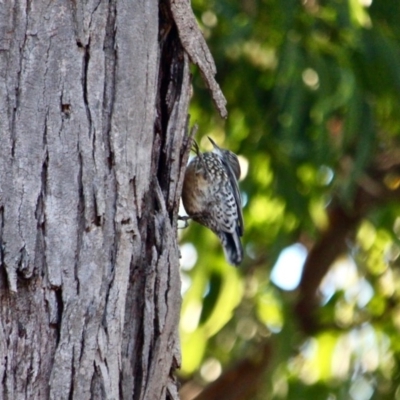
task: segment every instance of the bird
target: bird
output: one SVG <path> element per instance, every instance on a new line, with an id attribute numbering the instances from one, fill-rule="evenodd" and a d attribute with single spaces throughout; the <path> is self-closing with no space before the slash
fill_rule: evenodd
<path id="1" fill-rule="evenodd" d="M 238 266 L 243 260 L 243 249 L 241 241 L 244 231 L 244 226 L 241 196 L 238 183 L 241 173 L 238 157 L 233 152 L 219 147 L 212 139 L 208 137 L 213 146 L 212 152 L 201 153 L 197 143 L 193 141 L 193 149 L 196 154 L 191 160 L 186 168 L 182 191 L 182 202 L 188 217 L 213 231 L 220 239 L 227 260 L 231 265 Z"/>

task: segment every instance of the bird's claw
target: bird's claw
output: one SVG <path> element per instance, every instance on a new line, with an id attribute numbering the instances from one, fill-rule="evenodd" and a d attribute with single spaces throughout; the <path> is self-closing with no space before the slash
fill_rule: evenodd
<path id="1" fill-rule="evenodd" d="M 196 155 L 199 156 L 200 152 L 198 144 L 194 139 L 192 145 L 191 149 L 194 153 L 195 152 Z"/>
<path id="2" fill-rule="evenodd" d="M 188 222 L 191 218 L 188 216 L 182 216 L 178 215 L 178 220 L 184 221 L 184 226 L 177 228 L 179 229 L 183 229 L 187 228 L 189 224 Z"/>

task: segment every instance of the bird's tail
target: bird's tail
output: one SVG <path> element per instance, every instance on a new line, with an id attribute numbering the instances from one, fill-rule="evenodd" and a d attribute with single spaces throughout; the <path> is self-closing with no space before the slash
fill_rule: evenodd
<path id="1" fill-rule="evenodd" d="M 240 238 L 238 232 L 231 233 L 227 232 L 220 232 L 218 235 L 221 241 L 227 261 L 232 265 L 237 266 L 242 262 L 243 256 L 243 249 Z"/>

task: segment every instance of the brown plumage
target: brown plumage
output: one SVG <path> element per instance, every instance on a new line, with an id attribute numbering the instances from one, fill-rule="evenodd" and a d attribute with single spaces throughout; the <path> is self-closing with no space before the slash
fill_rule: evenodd
<path id="1" fill-rule="evenodd" d="M 238 180 L 240 176 L 240 166 L 236 155 L 232 152 L 218 147 L 210 137 L 209 139 L 214 147 L 212 152 L 200 153 L 197 143 L 194 143 L 194 149 L 197 155 L 190 162 L 186 170 L 182 195 L 182 199 L 185 210 L 190 218 L 212 230 L 220 239 L 228 262 L 233 265 L 239 265 L 243 258 L 243 250 L 240 238 L 243 234 L 244 228 L 241 197 L 238 185 Z"/>

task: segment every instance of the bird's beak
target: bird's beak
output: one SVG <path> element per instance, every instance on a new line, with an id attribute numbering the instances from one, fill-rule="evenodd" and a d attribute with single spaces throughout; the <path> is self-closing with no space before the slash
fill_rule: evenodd
<path id="1" fill-rule="evenodd" d="M 219 148 L 213 140 L 209 137 L 208 138 L 209 140 L 212 144 L 214 148 L 219 149 Z"/>

